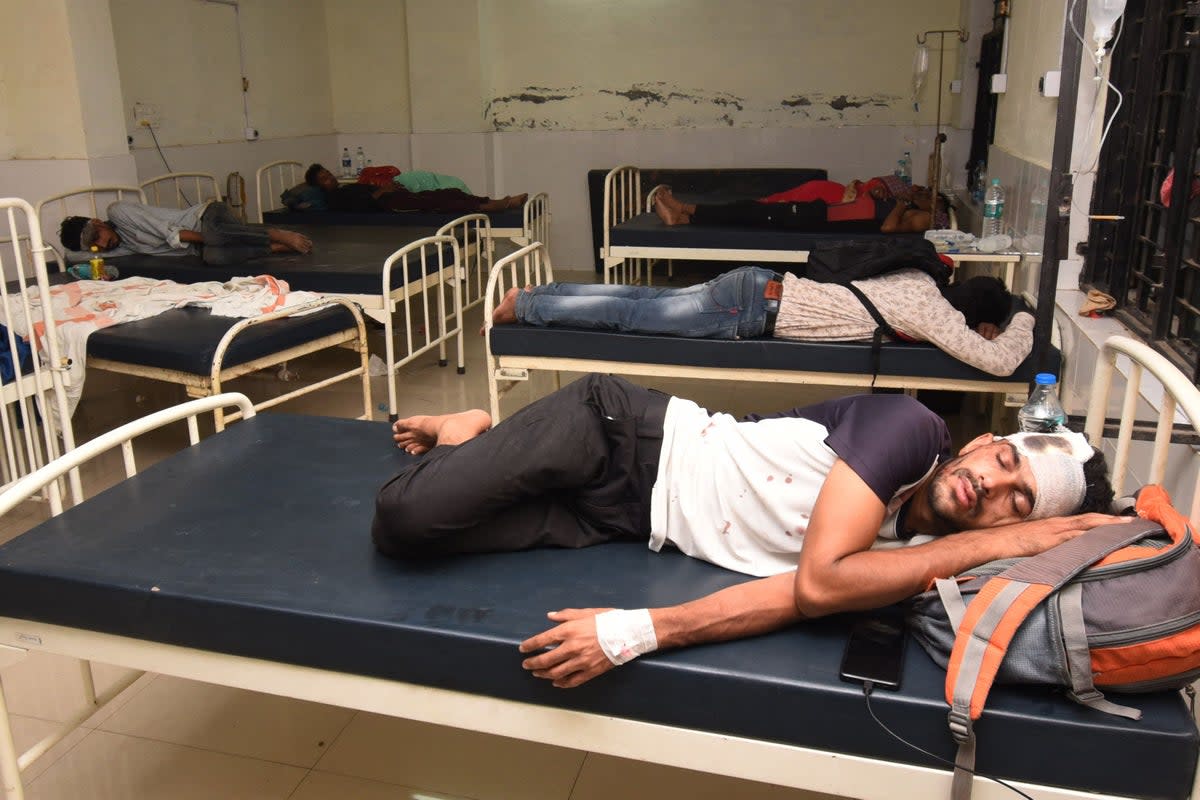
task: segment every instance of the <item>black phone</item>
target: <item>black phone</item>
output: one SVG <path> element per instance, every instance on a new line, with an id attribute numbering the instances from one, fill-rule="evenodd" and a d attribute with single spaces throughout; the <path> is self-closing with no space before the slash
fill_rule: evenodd
<path id="1" fill-rule="evenodd" d="M 841 664 L 840 676 L 844 681 L 864 683 L 871 682 L 876 687 L 896 690 L 900 687 L 905 647 L 905 630 L 902 618 L 873 616 L 861 619 L 855 624 L 846 645 Z"/>

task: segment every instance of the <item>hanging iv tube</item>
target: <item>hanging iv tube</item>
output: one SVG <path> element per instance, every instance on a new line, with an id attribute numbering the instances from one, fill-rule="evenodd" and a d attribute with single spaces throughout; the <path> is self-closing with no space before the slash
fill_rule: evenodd
<path id="1" fill-rule="evenodd" d="M 941 37 L 938 50 L 939 54 L 938 60 L 936 114 L 934 147 L 939 156 L 935 160 L 935 169 L 932 177 L 931 196 L 931 226 L 936 215 L 942 170 L 940 152 L 940 146 L 942 139 L 941 128 L 941 105 L 942 101 L 944 48 L 946 34 L 954 34 L 960 42 L 965 43 L 969 37 L 969 33 L 965 29 L 948 29 L 928 30 L 916 36 L 917 44 L 922 46 L 926 44 L 927 37 L 934 35 Z"/>

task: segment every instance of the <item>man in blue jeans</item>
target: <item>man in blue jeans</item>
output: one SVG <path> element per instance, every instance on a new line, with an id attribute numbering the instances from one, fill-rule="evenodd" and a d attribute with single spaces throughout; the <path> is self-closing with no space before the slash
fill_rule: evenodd
<path id="1" fill-rule="evenodd" d="M 869 301 L 900 340 L 928 342 L 961 361 L 993 375 L 1011 375 L 1032 349 L 1033 316 L 1021 310 L 1004 326 L 1012 310 L 1012 296 L 997 278 L 980 276 L 943 288 L 921 269 L 903 268 L 853 282 L 850 286 L 815 281 L 758 267 L 742 267 L 725 273 L 705 283 L 683 288 L 557 283 L 510 290 L 493 312 L 493 324 L 520 323 L 539 326 L 560 326 L 692 338 L 741 339 L 767 336 L 798 341 L 871 341 L 880 325 L 863 301 Z"/>
<path id="2" fill-rule="evenodd" d="M 311 240 L 300 233 L 244 223 L 223 202 L 204 202 L 181 210 L 145 205 L 137 202 L 119 201 L 107 206 L 107 220 L 75 216 L 65 218 L 59 232 L 61 244 L 71 252 L 87 252 L 93 247 L 111 257 L 134 254 L 171 256 L 199 254 L 207 265 L 234 265 L 273 253 L 293 252 L 308 253 L 312 248 Z"/>

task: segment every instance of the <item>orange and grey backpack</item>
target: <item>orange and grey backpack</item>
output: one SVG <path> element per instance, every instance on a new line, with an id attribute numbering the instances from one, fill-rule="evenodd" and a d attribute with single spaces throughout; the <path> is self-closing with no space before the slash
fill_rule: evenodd
<path id="1" fill-rule="evenodd" d="M 987 563 L 955 578 L 936 581 L 935 587 L 914 599 L 909 615 L 910 628 L 922 646 L 947 672 L 946 689 L 951 733 L 959 745 L 952 791 L 954 800 L 969 798 L 975 751 L 974 721 L 980 717 L 993 682 L 1061 685 L 1074 700 L 1104 712 L 1137 720 L 1141 712 L 1105 699 L 1100 690 L 1139 692 L 1184 688 L 1200 676 L 1200 539 L 1160 486 L 1147 486 L 1137 495 L 1135 520 L 1093 529 L 1038 556 Z"/>

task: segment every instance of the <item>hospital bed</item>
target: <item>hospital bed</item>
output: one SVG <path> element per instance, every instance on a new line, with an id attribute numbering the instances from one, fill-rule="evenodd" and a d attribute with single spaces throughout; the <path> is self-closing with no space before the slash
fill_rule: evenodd
<path id="1" fill-rule="evenodd" d="M 653 211 L 653 198 L 661 185 L 643 186 L 641 170 L 636 166 L 624 165 L 613 169 L 605 176 L 603 192 L 602 238 L 600 252 L 605 283 L 627 283 L 642 280 L 651 281 L 654 262 L 680 259 L 736 262 L 740 265 L 771 263 L 806 264 L 809 251 L 823 244 L 878 241 L 881 237 L 906 236 L 920 238 L 919 234 L 854 234 L 812 233 L 772 229 L 685 225 L 666 226 Z M 961 253 L 948 254 L 956 263 L 985 262 L 1005 265 L 1007 285 L 1012 286 L 1012 267 L 1022 258 L 1019 253 Z M 680 198 L 693 202 L 700 198 L 684 195 Z M 722 202 L 736 198 L 718 197 L 713 199 Z"/>
<path id="2" fill-rule="evenodd" d="M 561 372 L 609 372 L 623 374 L 833 386 L 947 390 L 1025 396 L 1037 369 L 1037 349 L 1009 376 L 997 377 L 968 365 L 932 345 L 922 343 L 884 342 L 879 353 L 879 372 L 875 375 L 872 347 L 870 341 L 804 342 L 765 338 L 742 340 L 697 339 L 558 327 L 544 327 L 515 324 L 492 326 L 492 312 L 508 288 L 554 282 L 553 271 L 548 255 L 537 243 L 518 250 L 496 263 L 489 278 L 484 309 L 491 414 L 500 419 L 500 396 L 538 370 Z M 1048 363 L 1061 364 L 1061 353 L 1049 346 L 1045 355 Z M 1004 404 L 996 403 L 994 408 L 998 414 Z"/>
<path id="3" fill-rule="evenodd" d="M 646 607 L 678 603 L 748 579 L 672 552 L 654 553 L 641 543 L 617 543 L 576 550 L 540 550 L 405 563 L 376 555 L 368 536 L 376 487 L 414 458 L 394 448 L 384 423 L 282 415 L 256 415 L 244 397 L 226 395 L 167 410 L 89 442 L 0 496 L 0 514 L 62 472 L 171 419 L 187 418 L 196 443 L 195 416 L 223 403 L 237 404 L 247 420 L 166 459 L 0 547 L 0 663 L 12 664 L 32 652 L 53 653 L 509 737 L 867 800 L 949 797 L 950 768 L 895 742 L 871 719 L 859 687 L 838 680 L 838 664 L 849 627 L 844 617 L 818 620 L 764 636 L 647 656 L 573 690 L 558 690 L 522 670 L 516 644 L 547 626 L 545 611 L 565 607 Z M 978 768 L 1042 800 L 1130 797 L 1175 800 L 1200 797 L 1196 768 L 1200 736 L 1183 696 L 1173 691 L 1130 698 L 1144 713 L 1136 722 L 1095 712 L 1043 687 L 995 688 L 980 726 Z M 952 758 L 942 671 L 910 641 L 901 690 L 872 695 L 873 714 L 908 740 L 941 758 Z M 1162 358 L 1141 344 L 1117 338 L 1105 346 L 1089 431 L 1102 423 L 1114 360 L 1128 357 L 1164 382 L 1193 429 L 1200 430 L 1200 392 Z M 67 733 L 70 724 L 21 755 L 15 754 L 5 715 L 0 713 L 0 767 L 9 800 L 22 798 L 18 772 Z M 1010 791 L 977 776 L 973 793 L 982 800 L 1008 800 Z M 75 722 L 96 711 L 90 703 Z"/>
<path id="4" fill-rule="evenodd" d="M 461 321 L 465 293 L 469 303 L 480 303 L 486 260 L 481 246 L 488 222 L 484 215 L 466 215 L 438 228 L 367 228 L 348 226 L 321 226 L 304 230 L 315 242 L 313 254 L 282 254 L 232 267 L 211 267 L 195 256 L 154 256 L 132 255 L 106 259 L 126 277 L 134 275 L 186 283 L 228 279 L 240 274 L 266 272 L 287 282 L 293 290 L 311 291 L 350 300 L 384 327 L 385 358 L 389 368 L 389 414 L 397 414 L 396 371 L 436 347 L 441 365 L 447 365 L 447 343 L 455 341 L 458 373 L 466 371 Z M 44 225 L 74 212 L 72 206 L 96 216 L 100 197 L 145 201 L 145 197 L 132 187 L 87 187 L 45 200 L 37 206 Z"/>
<path id="5" fill-rule="evenodd" d="M 276 225 L 320 225 L 441 226 L 454 219 L 457 214 L 415 211 L 388 213 L 356 213 L 321 211 L 294 211 L 278 207 L 279 197 L 283 191 L 303 181 L 305 168 L 300 162 L 283 160 L 269 163 L 259 168 L 256 173 L 256 198 L 260 222 Z M 516 209 L 487 213 L 490 224 L 487 230 L 489 246 L 496 239 L 509 239 L 518 245 L 525 245 L 536 241 L 549 242 L 550 212 L 548 194 L 536 193 L 530 196 L 520 210 Z"/>
<path id="6" fill-rule="evenodd" d="M 345 380 L 359 378 L 362 388 L 363 420 L 372 416 L 366 329 L 361 312 L 354 303 L 339 297 L 299 305 L 244 319 L 214 316 L 202 309 L 172 309 L 152 318 L 99 329 L 87 339 L 87 367 L 182 385 L 191 398 L 220 394 L 225 383 L 247 374 L 272 367 L 337 345 L 356 352 L 358 365 L 257 402 L 256 409 L 268 408 Z M 102 217 L 101 197 L 146 202 L 138 187 L 91 187 L 51 197 L 39 203 L 35 214 L 41 225 L 55 225 L 64 217 L 76 213 Z M 218 276 L 206 271 L 180 283 L 217 280 Z M 217 431 L 231 420 L 218 410 L 214 418 Z M 56 253 L 55 258 L 65 271 L 67 258 Z"/>

